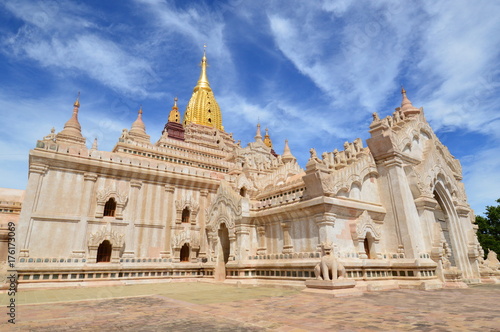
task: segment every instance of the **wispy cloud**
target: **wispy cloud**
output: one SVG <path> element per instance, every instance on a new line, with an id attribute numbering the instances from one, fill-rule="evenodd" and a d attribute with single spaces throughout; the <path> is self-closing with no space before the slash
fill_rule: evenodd
<path id="1" fill-rule="evenodd" d="M 75 72 L 77 76 L 88 76 L 104 85 L 122 93 L 126 93 L 143 96 L 147 94 L 147 87 L 158 80 L 151 65 L 144 59 L 130 53 L 122 46 L 101 33 L 98 24 L 81 18 L 83 16 L 92 16 L 91 10 L 81 6 L 74 6 L 68 3 L 52 1 L 30 2 L 22 1 L 18 2 L 9 2 L 5 4 L 6 9 L 25 22 L 15 33 L 3 38 L 2 43 L 5 54 L 17 57 L 24 57 L 36 61 L 42 66 L 54 71 L 66 70 Z"/>

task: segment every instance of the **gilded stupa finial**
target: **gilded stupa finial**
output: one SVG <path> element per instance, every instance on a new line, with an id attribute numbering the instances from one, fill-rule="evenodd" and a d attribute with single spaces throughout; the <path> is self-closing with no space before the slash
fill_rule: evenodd
<path id="1" fill-rule="evenodd" d="M 80 91 L 78 91 L 77 99 L 76 100 L 74 104 L 74 107 L 79 108 L 80 106 L 79 97 L 80 99 Z"/>
<path id="2" fill-rule="evenodd" d="M 197 83 L 193 90 L 193 93 L 187 105 L 184 115 L 184 125 L 187 125 L 191 123 L 211 127 L 220 130 L 224 130 L 222 123 L 222 117 L 220 109 L 209 83 L 207 75 L 207 68 L 208 66 L 206 54 L 206 45 L 204 45 L 204 51 L 201 63 L 201 72 Z"/>
<path id="3" fill-rule="evenodd" d="M 169 122 L 173 122 L 180 123 L 180 112 L 179 114 L 177 103 L 178 99 L 176 96 L 174 99 L 174 104 L 169 114 L 168 120 Z"/>
<path id="4" fill-rule="evenodd" d="M 269 147 L 270 148 L 272 148 L 272 140 L 270 138 L 269 131 L 267 127 L 265 130 L 265 134 L 264 141 L 265 145 Z"/>

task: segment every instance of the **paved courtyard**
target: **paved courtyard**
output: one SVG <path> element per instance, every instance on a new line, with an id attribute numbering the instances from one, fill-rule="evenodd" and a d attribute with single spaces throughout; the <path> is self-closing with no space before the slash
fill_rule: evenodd
<path id="1" fill-rule="evenodd" d="M 203 283 L 159 283 L 138 285 L 45 290 L 24 290 L 16 295 L 16 325 L 8 324 L 4 309 L 8 299 L 5 293 L 0 296 L 2 309 L 0 331 L 248 331 L 373 331 L 500 331 L 500 285 L 481 285 L 465 289 L 426 291 L 404 290 L 367 293 L 361 297 L 345 298 L 335 298 L 288 289 L 256 287 L 243 288 L 227 285 Z"/>

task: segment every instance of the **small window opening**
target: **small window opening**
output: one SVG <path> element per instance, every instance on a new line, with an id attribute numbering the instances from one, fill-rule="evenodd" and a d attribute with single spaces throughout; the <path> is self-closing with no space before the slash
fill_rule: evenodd
<path id="1" fill-rule="evenodd" d="M 188 208 L 184 208 L 184 210 L 182 212 L 182 222 L 185 223 L 189 223 L 190 221 L 190 210 Z"/>
<path id="2" fill-rule="evenodd" d="M 102 262 L 110 262 L 112 247 L 109 241 L 105 240 L 99 245 L 97 253 L 97 257 L 96 261 L 97 263 Z"/>
<path id="3" fill-rule="evenodd" d="M 113 217 L 115 216 L 116 206 L 116 201 L 113 199 L 115 198 L 110 198 L 106 203 L 104 209 L 104 216 L 109 216 Z"/>

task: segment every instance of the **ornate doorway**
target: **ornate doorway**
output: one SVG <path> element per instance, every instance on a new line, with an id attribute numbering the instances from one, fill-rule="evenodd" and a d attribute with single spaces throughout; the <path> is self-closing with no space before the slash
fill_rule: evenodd
<path id="1" fill-rule="evenodd" d="M 446 243 L 446 248 L 448 252 L 443 254 L 448 256 L 447 258 L 452 266 L 456 266 L 455 255 L 455 249 L 452 242 L 450 235 L 450 219 L 443 201 L 438 193 L 434 190 L 434 197 L 438 203 L 438 205 L 434 211 L 435 219 L 439 224 L 443 233 L 444 239 Z"/>

